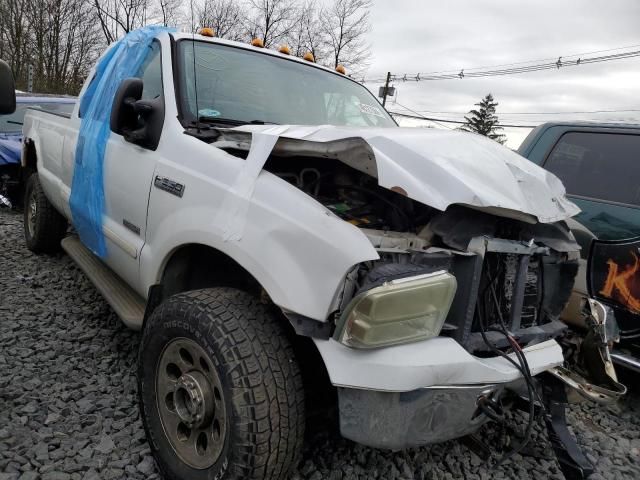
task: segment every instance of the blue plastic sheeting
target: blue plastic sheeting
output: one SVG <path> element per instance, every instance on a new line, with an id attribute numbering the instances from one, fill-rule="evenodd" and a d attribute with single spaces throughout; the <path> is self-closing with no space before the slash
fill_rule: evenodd
<path id="1" fill-rule="evenodd" d="M 70 206 L 74 226 L 83 244 L 101 258 L 107 255 L 102 223 L 105 200 L 103 178 L 103 167 L 105 151 L 110 134 L 110 118 L 114 96 L 122 81 L 137 74 L 147 55 L 152 41 L 160 33 L 175 30 L 164 27 L 149 26 L 131 32 L 112 46 L 99 61 L 93 78 L 82 98 L 80 109 L 82 116 L 75 156 L 75 165 L 70 200 Z"/>
<path id="2" fill-rule="evenodd" d="M 19 164 L 21 159 L 22 139 L 22 134 L 4 134 L 0 133 L 0 166 Z"/>

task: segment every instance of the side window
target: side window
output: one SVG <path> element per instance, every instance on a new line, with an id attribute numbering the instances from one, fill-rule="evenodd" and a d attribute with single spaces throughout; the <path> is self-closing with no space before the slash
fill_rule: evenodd
<path id="1" fill-rule="evenodd" d="M 160 45 L 156 40 L 151 45 L 149 54 L 142 65 L 136 76 L 142 79 L 144 84 L 143 89 L 142 98 L 147 100 L 162 97 L 163 93 L 162 82 L 160 46 Z"/>
<path id="2" fill-rule="evenodd" d="M 544 166 L 562 180 L 569 194 L 607 201 L 640 206 L 640 147 L 640 135 L 578 132 L 569 132 L 562 136 L 549 155 Z"/>
<path id="3" fill-rule="evenodd" d="M 154 99 L 163 95 L 162 82 L 161 65 L 160 44 L 155 40 L 150 47 L 150 51 L 147 57 L 135 76 L 142 78 L 144 84 L 142 96 L 143 99 Z M 82 97 L 78 115 L 82 118 L 92 98 L 95 87 L 94 85 L 96 78 L 95 73 L 85 93 Z"/>

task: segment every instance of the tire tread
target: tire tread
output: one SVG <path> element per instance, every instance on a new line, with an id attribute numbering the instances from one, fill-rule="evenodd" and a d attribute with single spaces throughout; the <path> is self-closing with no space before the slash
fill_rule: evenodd
<path id="1" fill-rule="evenodd" d="M 216 343 L 232 386 L 232 403 L 237 418 L 245 420 L 236 423 L 235 427 L 240 434 L 237 442 L 233 447 L 238 453 L 234 458 L 234 468 L 239 478 L 256 479 L 284 479 L 299 459 L 304 437 L 304 396 L 302 379 L 291 344 L 280 320 L 273 315 L 268 308 L 246 292 L 229 288 L 213 288 L 177 294 L 161 304 L 149 319 L 151 325 L 143 330 L 142 349 L 145 344 L 145 337 L 153 334 L 155 320 L 179 313 L 182 318 L 198 319 L 207 322 L 207 327 L 215 333 Z"/>

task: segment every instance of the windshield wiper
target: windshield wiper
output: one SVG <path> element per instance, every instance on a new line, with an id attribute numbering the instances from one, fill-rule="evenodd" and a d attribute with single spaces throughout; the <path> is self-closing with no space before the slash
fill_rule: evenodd
<path id="1" fill-rule="evenodd" d="M 264 125 L 269 124 L 276 125 L 278 123 L 261 120 L 256 120 L 246 121 L 228 118 L 219 117 L 215 117 L 201 116 L 198 121 L 209 124 L 219 124 L 239 126 L 243 125 L 252 124 Z M 195 120 L 190 123 L 195 124 Z"/>
<path id="2" fill-rule="evenodd" d="M 7 120 L 7 123 L 11 124 L 22 125 L 23 125 L 23 122 L 15 121 L 11 120 Z"/>

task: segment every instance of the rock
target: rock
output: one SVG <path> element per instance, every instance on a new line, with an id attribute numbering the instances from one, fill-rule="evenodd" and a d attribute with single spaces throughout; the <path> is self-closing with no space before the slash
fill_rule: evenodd
<path id="1" fill-rule="evenodd" d="M 103 436 L 99 444 L 95 448 L 96 451 L 105 455 L 109 454 L 114 450 L 115 446 L 114 442 L 110 436 L 106 435 L 107 436 Z"/>
<path id="2" fill-rule="evenodd" d="M 42 480 L 70 480 L 71 478 L 70 474 L 63 472 L 57 471 L 53 471 L 47 473 L 42 476 Z"/>
<path id="3" fill-rule="evenodd" d="M 38 480 L 40 477 L 38 473 L 33 471 L 27 471 L 29 472 L 24 472 L 19 478 L 18 480 Z"/>
<path id="4" fill-rule="evenodd" d="M 44 424 L 47 425 L 51 424 L 52 423 L 56 423 L 61 417 L 61 415 L 56 413 L 49 413 L 46 418 Z"/>
<path id="5" fill-rule="evenodd" d="M 17 473 L 0 473 L 0 480 L 18 480 L 19 476 L 19 474 Z"/>
<path id="6" fill-rule="evenodd" d="M 154 472 L 155 468 L 155 465 L 152 457 L 148 456 L 147 456 L 143 458 L 143 459 L 136 467 L 137 471 L 141 473 L 146 476 L 147 475 L 149 475 Z"/>

